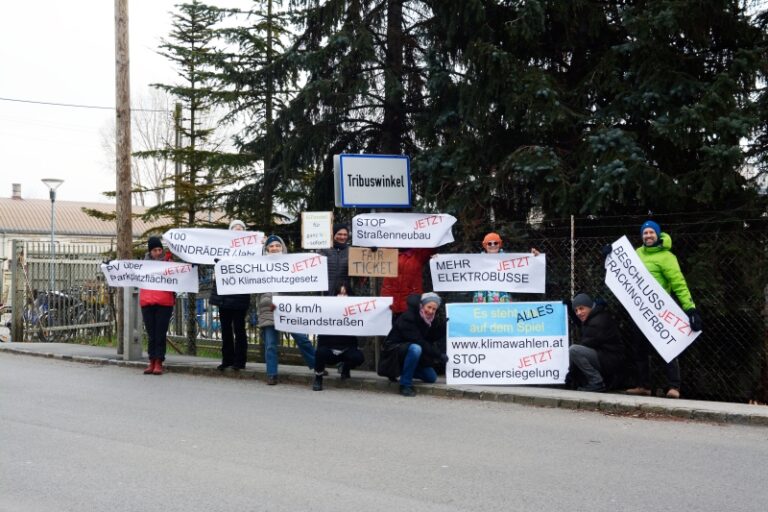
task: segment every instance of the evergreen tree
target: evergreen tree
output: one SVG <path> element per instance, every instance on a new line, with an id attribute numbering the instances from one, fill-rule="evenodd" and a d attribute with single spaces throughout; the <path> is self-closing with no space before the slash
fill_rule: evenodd
<path id="1" fill-rule="evenodd" d="M 497 218 L 525 220 L 534 208 L 548 217 L 562 217 L 572 213 L 603 214 L 690 211 L 714 211 L 754 205 L 756 196 L 740 172 L 745 157 L 739 143 L 756 128 L 754 89 L 759 70 L 764 66 L 764 32 L 749 21 L 737 0 L 704 2 L 669 0 L 623 2 L 533 0 L 519 3 L 447 0 L 432 3 L 434 15 L 429 104 L 427 120 L 420 134 L 434 133 L 417 163 L 441 209 L 458 209 L 462 218 L 489 225 Z"/>

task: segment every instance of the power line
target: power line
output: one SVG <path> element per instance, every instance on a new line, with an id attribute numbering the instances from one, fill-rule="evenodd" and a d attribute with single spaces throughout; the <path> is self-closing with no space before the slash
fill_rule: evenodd
<path id="1" fill-rule="evenodd" d="M 22 103 L 51 106 L 74 108 L 106 110 L 115 110 L 115 107 L 90 105 L 75 104 L 51 102 L 31 100 L 0 97 L 0 101 L 4 101 Z M 169 113 L 170 111 L 163 109 L 155 109 L 131 108 L 131 111 L 154 112 Z"/>

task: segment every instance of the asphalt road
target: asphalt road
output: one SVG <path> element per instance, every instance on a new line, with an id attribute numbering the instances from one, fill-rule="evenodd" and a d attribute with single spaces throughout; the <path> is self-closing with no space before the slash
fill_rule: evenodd
<path id="1" fill-rule="evenodd" d="M 612 417 L 597 413 L 428 397 L 404 398 L 394 395 L 334 389 L 318 392 L 292 385 L 269 386 L 254 380 L 221 379 L 174 374 L 148 377 L 133 369 L 104 365 L 89 365 L 0 353 L 0 511 L 262 511 L 452 511 L 456 510 L 511 511 L 768 511 L 768 428 Z"/>

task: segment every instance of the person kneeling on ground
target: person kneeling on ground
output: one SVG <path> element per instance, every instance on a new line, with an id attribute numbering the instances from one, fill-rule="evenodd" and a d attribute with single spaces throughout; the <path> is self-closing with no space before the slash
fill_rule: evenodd
<path id="1" fill-rule="evenodd" d="M 445 322 L 436 318 L 436 314 L 443 300 L 435 293 L 430 292 L 420 295 L 410 295 L 407 299 L 408 309 L 398 317 L 392 329 L 386 338 L 384 350 L 396 355 L 400 372 L 400 394 L 407 397 L 412 397 L 416 394 L 413 385 L 413 377 L 428 383 L 434 383 L 437 378 L 435 366 L 445 359 L 437 347 L 442 346 L 446 335 L 446 327 Z"/>
<path id="2" fill-rule="evenodd" d="M 578 344 L 571 345 L 569 349 L 572 377 L 581 384 L 577 389 L 581 391 L 602 392 L 609 387 L 605 384 L 613 382 L 616 376 L 621 374 L 627 362 L 625 348 L 622 342 L 616 321 L 608 311 L 604 302 L 595 302 L 587 293 L 579 293 L 573 299 L 571 305 L 573 309 L 574 320 L 578 325 L 580 333 L 580 340 Z"/>
<path id="3" fill-rule="evenodd" d="M 350 379 L 350 370 L 359 366 L 364 362 L 364 354 L 358 347 L 358 338 L 354 336 L 349 336 L 334 334 L 324 334 L 317 337 L 317 348 L 315 354 L 315 375 L 312 390 L 317 391 L 323 390 L 323 376 L 328 374 L 325 370 L 327 363 L 333 364 L 340 363 L 341 380 Z M 339 282 L 333 291 L 332 295 L 343 297 L 350 295 L 345 284 Z"/>

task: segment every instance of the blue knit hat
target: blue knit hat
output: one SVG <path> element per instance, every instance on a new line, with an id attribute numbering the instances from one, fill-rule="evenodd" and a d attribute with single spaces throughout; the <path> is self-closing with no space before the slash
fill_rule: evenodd
<path id="1" fill-rule="evenodd" d="M 642 225 L 640 229 L 640 231 L 641 237 L 645 229 L 649 228 L 653 229 L 656 233 L 657 237 L 660 237 L 661 233 L 661 228 L 659 224 L 654 221 L 650 220 L 646 220 Z"/>
<path id="2" fill-rule="evenodd" d="M 282 241 L 280 237 L 276 235 L 273 234 L 268 236 L 266 240 L 265 239 L 264 247 L 268 247 L 272 242 L 279 242 L 282 246 Z"/>

